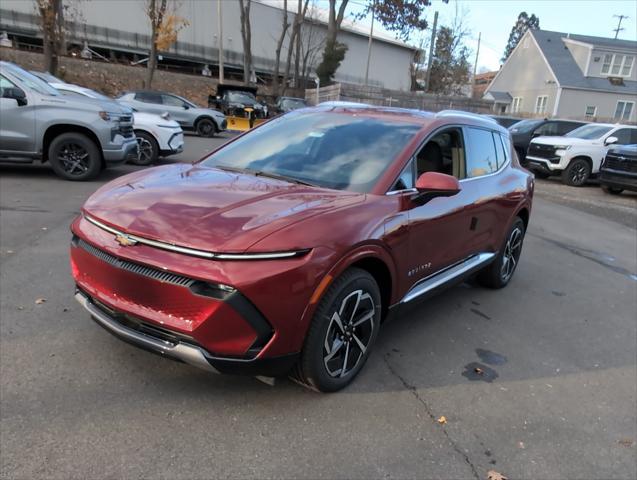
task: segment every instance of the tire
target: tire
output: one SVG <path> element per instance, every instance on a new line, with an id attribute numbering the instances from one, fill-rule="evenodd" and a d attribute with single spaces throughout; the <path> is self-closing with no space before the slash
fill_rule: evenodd
<path id="1" fill-rule="evenodd" d="M 534 176 L 539 179 L 546 179 L 550 177 L 550 174 L 547 173 L 542 171 L 533 171 Z"/>
<path id="2" fill-rule="evenodd" d="M 562 182 L 566 185 L 578 187 L 584 185 L 590 176 L 591 172 L 591 166 L 587 160 L 580 158 L 576 158 L 571 161 L 567 167 L 562 173 Z"/>
<path id="3" fill-rule="evenodd" d="M 477 279 L 478 283 L 483 286 L 494 289 L 499 289 L 505 287 L 510 281 L 517 267 L 522 249 L 525 232 L 524 221 L 519 217 L 516 218 L 508 232 L 504 244 L 494 261 L 477 274 Z"/>
<path id="4" fill-rule="evenodd" d="M 55 173 L 62 178 L 73 181 L 86 181 L 94 178 L 100 173 L 101 169 L 102 161 L 100 152 L 96 144 L 87 136 L 83 134 L 75 132 L 68 132 L 55 137 L 49 146 L 48 153 L 48 159 Z"/>
<path id="5" fill-rule="evenodd" d="M 617 195 L 621 194 L 623 191 L 623 189 L 621 188 L 608 186 L 606 185 L 602 185 L 602 187 L 603 191 L 610 194 Z"/>
<path id="6" fill-rule="evenodd" d="M 203 118 L 198 120 L 195 127 L 198 135 L 204 137 L 210 138 L 214 137 L 216 130 L 216 126 L 213 120 L 207 118 Z"/>
<path id="7" fill-rule="evenodd" d="M 139 155 L 131 155 L 130 159 L 130 163 L 141 166 L 146 166 L 156 162 L 159 157 L 159 145 L 153 136 L 147 132 L 143 131 L 135 131 L 135 136 L 136 134 L 139 150 Z"/>
<path id="8" fill-rule="evenodd" d="M 320 302 L 314 315 L 306 337 L 301 357 L 295 371 L 295 379 L 311 389 L 323 392 L 334 392 L 346 387 L 359 373 L 368 357 L 379 331 L 381 316 L 381 300 L 379 288 L 373 277 L 366 271 L 356 268 L 350 268 L 334 281 Z"/>

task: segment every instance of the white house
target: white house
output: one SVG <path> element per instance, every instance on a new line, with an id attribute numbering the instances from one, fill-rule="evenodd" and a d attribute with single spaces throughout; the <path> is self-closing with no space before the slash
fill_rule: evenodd
<path id="1" fill-rule="evenodd" d="M 630 122 L 637 122 L 637 68 L 636 64 L 637 42 L 540 30 L 528 30 L 486 90 L 484 98 L 495 102 L 495 110 L 499 113 L 522 113 L 565 118 Z"/>

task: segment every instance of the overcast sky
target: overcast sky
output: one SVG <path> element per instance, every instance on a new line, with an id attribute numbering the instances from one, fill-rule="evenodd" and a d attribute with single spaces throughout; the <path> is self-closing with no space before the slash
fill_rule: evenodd
<path id="1" fill-rule="evenodd" d="M 457 4 L 458 11 L 465 12 L 464 20 L 471 33 L 467 45 L 474 51 L 470 63 L 474 62 L 479 31 L 482 35 L 478 65 L 480 69 L 497 70 L 511 29 L 521 11 L 526 11 L 529 15 L 534 14 L 539 17 L 541 29 L 594 36 L 613 37 L 618 20 L 613 15 L 628 15 L 630 19 L 624 19 L 621 26 L 626 29 L 619 33 L 619 38 L 624 39 L 637 40 L 637 2 L 633 0 L 452 0 L 447 5 L 440 0 L 432 0 L 427 17 L 431 27 L 435 10 L 439 10 L 439 24 L 450 23 L 454 18 Z M 358 10 L 363 0 L 352 0 L 351 11 Z M 410 43 L 419 44 L 419 35 L 413 35 Z M 428 30 L 425 34 L 430 35 L 432 31 Z"/>

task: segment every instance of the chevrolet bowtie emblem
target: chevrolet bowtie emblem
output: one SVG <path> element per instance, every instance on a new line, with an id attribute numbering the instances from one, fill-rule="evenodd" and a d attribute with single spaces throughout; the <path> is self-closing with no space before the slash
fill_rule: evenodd
<path id="1" fill-rule="evenodd" d="M 115 237 L 115 239 L 121 246 L 125 246 L 125 247 L 129 246 L 133 246 L 137 244 L 139 242 L 126 235 L 120 234 Z"/>

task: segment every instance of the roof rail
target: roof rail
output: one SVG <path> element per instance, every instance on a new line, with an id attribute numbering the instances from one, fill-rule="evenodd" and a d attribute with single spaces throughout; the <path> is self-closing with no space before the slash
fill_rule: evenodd
<path id="1" fill-rule="evenodd" d="M 437 113 L 436 112 L 436 116 L 463 116 L 477 119 L 490 121 L 497 124 L 497 121 L 491 117 L 487 115 L 479 114 L 460 110 L 446 109 L 448 110 L 443 110 Z"/>

